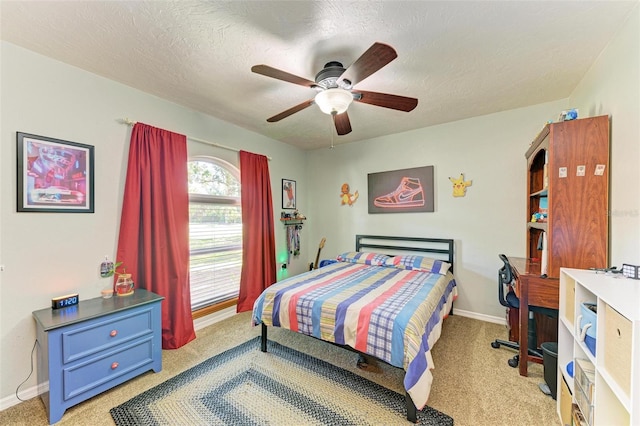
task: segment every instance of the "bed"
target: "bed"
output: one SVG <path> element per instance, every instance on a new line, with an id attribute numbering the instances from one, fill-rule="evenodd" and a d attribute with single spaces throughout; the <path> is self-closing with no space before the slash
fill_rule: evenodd
<path id="1" fill-rule="evenodd" d="M 453 240 L 432 238 L 356 235 L 355 252 L 346 252 L 338 256 L 335 262 L 314 270 L 282 280 L 268 287 L 253 304 L 252 324 L 262 326 L 262 351 L 266 352 L 267 326 L 281 327 L 364 353 L 405 371 L 404 384 L 406 391 L 407 420 L 416 423 L 418 410 L 425 406 L 431 390 L 433 362 L 430 351 L 440 336 L 444 319 L 452 312 L 453 302 L 457 296 L 456 282 L 453 273 L 454 259 Z"/>

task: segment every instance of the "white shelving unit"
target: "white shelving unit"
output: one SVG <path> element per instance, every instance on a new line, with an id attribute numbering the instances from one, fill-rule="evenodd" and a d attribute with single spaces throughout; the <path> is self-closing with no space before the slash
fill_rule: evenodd
<path id="1" fill-rule="evenodd" d="M 560 297 L 558 335 L 558 396 L 557 408 L 562 424 L 567 424 L 567 411 L 570 419 L 570 402 L 576 402 L 579 386 L 567 372 L 568 363 L 576 359 L 587 360 L 595 366 L 594 390 L 591 402 L 592 423 L 589 423 L 589 415 L 582 413 L 590 426 L 613 425 L 640 425 L 640 281 L 610 274 L 598 273 L 588 270 L 561 268 L 560 275 Z M 597 303 L 596 338 L 595 356 L 581 339 L 580 321 L 582 302 Z M 563 387 L 565 381 L 570 394 Z"/>

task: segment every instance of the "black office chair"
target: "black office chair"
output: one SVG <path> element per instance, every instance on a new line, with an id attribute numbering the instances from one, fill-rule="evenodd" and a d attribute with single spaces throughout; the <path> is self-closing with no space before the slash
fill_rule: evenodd
<path id="1" fill-rule="evenodd" d="M 518 298 L 513 290 L 512 285 L 514 278 L 511 266 L 507 257 L 503 254 L 499 254 L 499 258 L 503 261 L 504 265 L 498 272 L 498 292 L 500 304 L 506 307 L 520 309 L 520 303 Z M 542 351 L 537 346 L 537 342 L 536 327 L 534 317 L 534 313 L 540 313 L 554 318 L 558 318 L 558 311 L 553 309 L 533 306 L 529 305 L 528 334 L 528 354 L 542 358 Z M 497 339 L 490 344 L 494 349 L 503 346 L 519 351 L 519 343 L 500 339 Z M 508 365 L 514 368 L 518 366 L 519 362 L 519 355 L 515 355 L 514 357 L 508 360 Z M 505 288 L 507 292 L 505 297 Z"/>

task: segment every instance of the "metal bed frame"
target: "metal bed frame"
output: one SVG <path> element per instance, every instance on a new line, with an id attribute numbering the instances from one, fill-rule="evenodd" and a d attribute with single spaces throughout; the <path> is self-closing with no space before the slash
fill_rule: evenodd
<path id="1" fill-rule="evenodd" d="M 370 249 L 375 249 L 376 253 L 383 249 L 385 254 L 391 255 L 406 254 L 407 252 L 427 254 L 435 258 L 444 258 L 451 266 L 451 271 L 454 271 L 454 239 L 443 239 L 416 237 L 381 236 L 365 235 L 356 235 L 356 251 L 375 251 Z M 399 242 L 399 244 L 381 244 L 378 242 L 393 241 Z"/>
<path id="2" fill-rule="evenodd" d="M 384 253 L 390 255 L 409 254 L 419 254 L 428 255 L 434 258 L 447 261 L 451 265 L 450 269 L 452 273 L 454 269 L 454 239 L 445 239 L 414 237 L 384 236 L 364 235 L 359 234 L 355 236 L 355 246 L 357 251 Z M 409 394 L 405 393 L 406 419 L 413 423 L 417 423 L 417 409 Z M 267 327 L 263 322 L 261 325 L 261 352 L 267 352 Z M 331 342 L 326 342 L 360 354 L 362 353 L 348 346 L 338 344 Z M 390 365 L 386 362 L 367 354 L 366 355 L 376 359 L 381 362 Z M 450 312 L 453 315 L 453 306 Z"/>

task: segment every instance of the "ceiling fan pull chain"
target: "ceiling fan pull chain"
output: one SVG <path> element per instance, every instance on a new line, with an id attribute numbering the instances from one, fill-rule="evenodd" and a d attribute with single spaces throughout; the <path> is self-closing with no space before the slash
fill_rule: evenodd
<path id="1" fill-rule="evenodd" d="M 329 125 L 331 140 L 331 144 L 330 149 L 334 149 L 334 134 L 333 129 L 334 127 L 333 122 L 335 118 L 334 116 L 337 113 L 333 112 L 331 118 L 330 127 Z"/>

